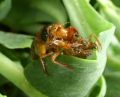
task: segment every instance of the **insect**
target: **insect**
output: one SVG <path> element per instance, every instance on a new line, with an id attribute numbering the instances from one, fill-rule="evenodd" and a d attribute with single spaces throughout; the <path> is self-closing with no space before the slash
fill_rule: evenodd
<path id="1" fill-rule="evenodd" d="M 67 64 L 65 64 L 57 61 L 56 58 L 62 53 L 68 55 L 70 55 L 78 57 L 85 58 L 91 54 L 92 50 L 96 48 L 97 47 L 96 43 L 91 41 L 92 40 L 87 40 L 81 37 L 79 37 L 79 34 L 75 28 L 70 26 L 70 27 L 65 28 L 63 25 L 59 24 L 53 24 L 51 25 L 46 27 L 45 26 L 41 32 L 37 32 L 34 40 L 31 47 L 31 51 L 33 58 L 35 58 L 39 59 L 42 64 L 43 70 L 46 73 L 48 73 L 46 67 L 44 60 L 45 57 L 50 56 L 51 56 L 51 58 L 52 62 L 58 65 L 69 69 L 70 70 L 74 70 Z"/>
<path id="2" fill-rule="evenodd" d="M 64 54 L 69 55 L 75 56 L 81 58 L 87 58 L 90 54 L 91 56 L 91 54 L 94 48 L 95 50 L 97 46 L 96 43 L 93 42 L 85 39 L 83 38 L 81 38 L 79 39 L 78 40 L 73 42 L 72 44 L 71 42 L 71 48 L 67 49 L 64 50 Z"/>

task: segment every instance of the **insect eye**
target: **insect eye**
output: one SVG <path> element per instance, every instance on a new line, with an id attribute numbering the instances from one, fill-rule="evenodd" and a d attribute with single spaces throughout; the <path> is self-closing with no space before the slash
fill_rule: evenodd
<path id="1" fill-rule="evenodd" d="M 44 27 L 40 35 L 40 36 L 43 41 L 47 41 L 48 37 L 48 33 L 46 27 Z"/>

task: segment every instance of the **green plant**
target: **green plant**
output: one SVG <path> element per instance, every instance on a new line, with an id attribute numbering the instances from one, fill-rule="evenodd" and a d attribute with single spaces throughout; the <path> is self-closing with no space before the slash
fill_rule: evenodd
<path id="1" fill-rule="evenodd" d="M 17 0 L 0 0 L 0 27 L 0 43 L 0 74 L 2 75 L 0 78 L 0 86 L 7 85 L 5 84 L 9 85 L 11 81 L 15 86 L 11 86 L 12 92 L 7 95 L 9 97 L 13 97 L 20 96 L 24 97 L 27 95 L 24 95 L 23 92 L 26 94 L 30 97 L 105 97 L 105 93 L 107 97 L 115 97 L 114 92 L 116 93 L 118 97 L 120 96 L 120 93 L 118 92 L 120 89 L 117 85 L 113 85 L 114 83 L 119 82 L 120 76 L 119 77 L 120 69 L 119 54 L 119 31 L 120 33 L 119 27 L 120 23 L 118 22 L 120 13 L 118 5 L 114 5 L 115 2 L 104 0 L 96 0 L 98 1 L 93 0 L 89 1 L 90 0 L 23 0 L 25 1 Z M 68 64 L 75 68 L 74 72 L 71 72 L 65 69 L 55 65 L 51 62 L 49 58 L 46 58 L 47 67 L 51 75 L 47 77 L 43 72 L 39 62 L 31 60 L 30 51 L 31 44 L 33 40 L 35 32 L 39 31 L 45 24 L 54 23 L 58 22 L 62 24 L 69 22 L 78 30 L 83 37 L 88 37 L 91 33 L 96 34 L 102 45 L 102 49 L 94 52 L 94 56 L 87 59 L 78 58 L 71 56 L 61 55 L 58 60 Z M 111 40 L 113 37 L 118 39 L 117 43 L 113 41 L 110 46 Z M 21 89 L 23 91 L 22 94 L 17 88 Z M 116 92 L 114 89 L 114 87 L 118 89 Z M 105 87 L 109 87 L 108 91 Z M 1 90 L 1 94 L 5 92 Z M 115 25 L 117 30 L 115 31 Z M 114 36 L 114 31 L 115 33 L 116 36 Z M 5 97 L 3 96 L 0 95 L 0 97 Z M 92 5 L 89 3 L 91 1 Z M 105 65 L 107 61 L 107 66 Z M 104 69 L 106 71 L 103 73 Z M 113 14 L 113 16 L 110 15 Z"/>

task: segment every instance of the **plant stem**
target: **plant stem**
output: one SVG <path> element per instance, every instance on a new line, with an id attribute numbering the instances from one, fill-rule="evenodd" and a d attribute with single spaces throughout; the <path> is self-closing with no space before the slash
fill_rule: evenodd
<path id="1" fill-rule="evenodd" d="M 14 84 L 19 88 L 30 97 L 48 97 L 44 95 L 37 90 L 29 83 L 25 77 L 24 73 L 24 69 L 20 66 L 18 65 L 21 65 L 12 61 L 4 55 L 1 53 L 0 54 L 0 73 Z"/>

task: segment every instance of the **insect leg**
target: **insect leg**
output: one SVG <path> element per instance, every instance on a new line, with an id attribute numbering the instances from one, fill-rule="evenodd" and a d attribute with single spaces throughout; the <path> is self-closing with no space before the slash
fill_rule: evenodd
<path id="1" fill-rule="evenodd" d="M 43 58 L 44 58 L 49 56 L 53 54 L 53 52 L 52 52 L 45 54 L 40 57 Z"/>
<path id="2" fill-rule="evenodd" d="M 68 68 L 68 69 L 72 71 L 74 70 L 70 67 L 68 66 L 70 65 L 59 63 L 61 62 L 56 61 L 56 58 L 62 53 L 58 51 L 59 52 L 55 52 L 52 56 L 51 58 L 53 63 L 54 63 L 62 67 Z"/>
<path id="3" fill-rule="evenodd" d="M 39 58 L 42 65 L 43 71 L 45 74 L 49 75 L 48 71 L 47 70 L 46 65 L 43 59 L 44 58 L 39 57 L 41 58 Z"/>

